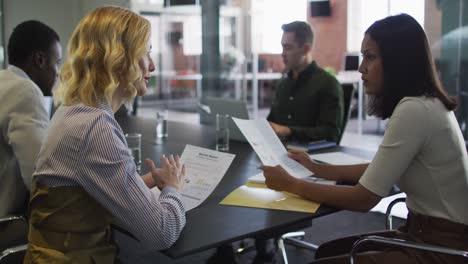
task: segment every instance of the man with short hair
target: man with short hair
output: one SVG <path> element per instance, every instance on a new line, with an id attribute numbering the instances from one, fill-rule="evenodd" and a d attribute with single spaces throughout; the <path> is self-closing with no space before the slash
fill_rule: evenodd
<path id="1" fill-rule="evenodd" d="M 49 123 L 49 116 L 44 103 L 44 96 L 49 96 L 58 76 L 58 69 L 62 56 L 59 36 L 53 29 L 38 21 L 30 20 L 17 25 L 12 32 L 8 44 L 8 68 L 0 71 L 0 217 L 14 213 L 24 213 L 27 198 L 31 185 L 35 162 L 46 133 Z"/>
<path id="2" fill-rule="evenodd" d="M 305 141 L 327 140 L 337 142 L 342 129 L 344 104 L 342 88 L 336 78 L 318 66 L 312 57 L 313 33 L 309 24 L 302 21 L 295 21 L 282 26 L 283 33 L 281 41 L 283 50 L 282 56 L 287 76 L 281 80 L 277 86 L 274 100 L 267 118 L 276 134 L 281 138 Z"/>
<path id="3" fill-rule="evenodd" d="M 282 50 L 282 56 L 287 76 L 281 80 L 277 86 L 274 100 L 267 119 L 275 132 L 279 137 L 287 140 L 308 141 L 324 140 L 337 142 L 342 131 L 344 103 L 342 87 L 336 78 L 318 66 L 312 57 L 313 33 L 309 23 L 301 21 L 296 21 L 282 25 L 283 34 L 281 40 Z M 253 263 L 267 263 L 274 262 L 275 252 L 272 239 L 268 242 L 268 235 L 256 237 L 255 245 L 258 252 Z"/>

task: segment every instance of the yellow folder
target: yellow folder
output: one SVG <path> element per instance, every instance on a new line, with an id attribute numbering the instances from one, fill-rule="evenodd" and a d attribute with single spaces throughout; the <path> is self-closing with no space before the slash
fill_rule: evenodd
<path id="1" fill-rule="evenodd" d="M 265 184 L 261 183 L 253 183 L 250 182 L 236 189 L 223 199 L 220 204 L 248 207 L 262 208 L 278 210 L 298 211 L 300 212 L 315 213 L 319 207 L 320 204 L 300 197 L 291 193 L 283 192 L 278 192 L 267 188 Z"/>

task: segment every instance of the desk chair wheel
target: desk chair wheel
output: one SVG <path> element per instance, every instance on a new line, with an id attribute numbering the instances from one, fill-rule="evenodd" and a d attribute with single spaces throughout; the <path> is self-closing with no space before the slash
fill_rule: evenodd
<path id="1" fill-rule="evenodd" d="M 241 240 L 238 249 L 236 250 L 237 254 L 238 254 L 242 255 L 252 251 L 257 250 L 256 239 L 245 239 Z M 279 249 L 278 244 L 278 242 L 279 238 L 274 238 L 275 242 L 273 251 L 277 251 Z M 265 243 L 265 250 L 267 246 Z M 264 241 L 268 241 L 269 239 L 268 240 L 264 240 Z M 249 242 L 252 241 L 252 243 Z"/>
<path id="2" fill-rule="evenodd" d="M 243 239 L 242 241 L 241 239 L 238 249 L 236 250 L 237 254 L 238 254 L 242 255 L 252 251 L 256 250 L 255 246 L 254 244 L 250 244 L 248 240 L 247 239 Z"/>

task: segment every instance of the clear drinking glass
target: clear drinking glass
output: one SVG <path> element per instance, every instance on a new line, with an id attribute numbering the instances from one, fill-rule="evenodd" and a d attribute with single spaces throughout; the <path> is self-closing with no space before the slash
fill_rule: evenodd
<path id="1" fill-rule="evenodd" d="M 230 116 L 226 114 L 217 114 L 216 117 L 216 150 L 221 151 L 229 151 L 229 128 Z"/>
<path id="2" fill-rule="evenodd" d="M 156 138 L 159 139 L 167 138 L 168 136 L 167 122 L 168 118 L 168 110 L 161 110 L 163 111 L 158 111 L 156 114 Z"/>

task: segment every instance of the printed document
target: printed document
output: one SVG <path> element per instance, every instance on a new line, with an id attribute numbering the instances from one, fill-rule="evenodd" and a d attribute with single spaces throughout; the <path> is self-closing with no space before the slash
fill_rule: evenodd
<path id="1" fill-rule="evenodd" d="M 250 144 L 264 165 L 271 166 L 281 165 L 288 173 L 297 178 L 302 178 L 313 175 L 313 173 L 296 161 L 288 157 L 286 148 L 283 145 L 269 124 L 266 119 L 248 120 L 233 118 L 234 121 Z"/>
<path id="2" fill-rule="evenodd" d="M 329 164 L 338 165 L 346 165 L 363 164 L 368 163 L 371 161 L 365 159 L 348 154 L 341 152 L 331 152 L 329 153 L 315 154 L 309 155 L 311 159 Z"/>
<path id="3" fill-rule="evenodd" d="M 213 150 L 189 145 L 186 146 L 181 156 L 181 164 L 185 164 L 186 174 L 184 187 L 181 192 L 182 198 L 186 212 L 200 205 L 212 192 L 224 176 L 235 157 L 234 154 L 220 152 Z"/>

